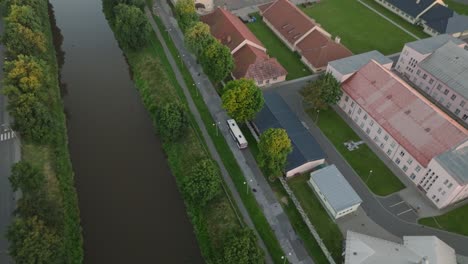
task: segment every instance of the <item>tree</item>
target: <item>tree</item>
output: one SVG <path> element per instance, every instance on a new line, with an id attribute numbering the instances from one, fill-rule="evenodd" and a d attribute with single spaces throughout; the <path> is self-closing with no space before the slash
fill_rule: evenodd
<path id="1" fill-rule="evenodd" d="M 198 21 L 198 16 L 196 12 L 194 0 L 178 0 L 175 5 L 175 13 L 176 13 L 179 25 L 183 32 L 184 32 L 189 28 L 196 22 Z"/>
<path id="2" fill-rule="evenodd" d="M 239 122 L 245 122 L 254 118 L 256 114 L 262 109 L 264 102 L 263 96 L 261 90 L 256 86 L 254 81 L 249 79 L 239 79 L 227 83 L 223 90 L 222 99 L 222 104 L 223 108 L 227 111 L 230 116 Z"/>
<path id="3" fill-rule="evenodd" d="M 213 40 L 209 45 L 205 47 L 203 54 L 201 54 L 200 59 L 202 64 L 205 71 L 208 75 L 214 82 L 218 82 L 222 80 L 227 77 L 234 67 L 234 61 L 231 53 L 228 47 L 222 44 L 217 40 Z"/>
<path id="4" fill-rule="evenodd" d="M 41 22 L 39 18 L 35 13 L 32 7 L 28 5 L 13 5 L 10 7 L 10 11 L 8 17 L 6 18 L 6 22 L 9 23 L 18 23 L 26 27 L 32 29 L 30 30 L 39 31 L 41 28 Z"/>
<path id="5" fill-rule="evenodd" d="M 9 178 L 13 191 L 21 190 L 25 196 L 29 194 L 43 189 L 45 182 L 45 178 L 43 174 L 35 167 L 34 167 L 29 163 L 25 161 L 20 161 L 13 166 L 11 175 Z"/>
<path id="6" fill-rule="evenodd" d="M 259 144 L 258 142 L 259 154 L 258 158 L 260 167 L 268 174 L 271 176 L 280 176 L 282 173 L 286 164 L 287 156 L 292 150 L 291 142 L 287 134 L 286 130 L 277 128 L 270 128 L 261 134 Z"/>
<path id="7" fill-rule="evenodd" d="M 47 69 L 46 63 L 44 61 L 31 56 L 20 55 L 14 60 L 5 62 L 5 73 L 6 75 L 4 83 L 7 86 L 13 86 L 17 88 L 19 93 L 39 93 L 41 89 L 44 90 L 43 88 L 48 81 L 47 76 L 45 73 Z M 17 93 L 14 91 L 10 91 L 6 90 L 5 93 L 8 95 L 12 95 Z"/>
<path id="8" fill-rule="evenodd" d="M 326 73 L 321 75 L 317 80 L 305 86 L 301 92 L 307 102 L 311 104 L 318 109 L 327 109 L 328 105 L 333 105 L 337 103 L 340 99 L 343 93 L 342 91 L 340 82 L 330 73 Z"/>
<path id="9" fill-rule="evenodd" d="M 138 7 L 139 9 L 143 10 L 145 6 L 145 1 L 143 0 L 111 0 L 112 4 L 112 6 L 115 6 L 119 4 L 124 4 L 126 5 Z"/>
<path id="10" fill-rule="evenodd" d="M 60 249 L 60 240 L 56 232 L 46 226 L 44 222 L 37 217 L 25 218 L 27 219 L 19 218 L 15 219 L 13 223 L 8 227 L 7 237 L 10 243 L 9 248 L 9 253 L 16 263 L 54 264 L 57 263 L 61 263 L 58 258 L 57 249 Z"/>
<path id="11" fill-rule="evenodd" d="M 183 182 L 182 189 L 184 194 L 193 205 L 204 206 L 207 202 L 211 200 L 220 192 L 221 182 L 220 174 L 219 169 L 216 165 L 213 160 L 209 159 L 205 159 L 198 162 L 195 166 L 190 176 L 185 177 Z"/>
<path id="12" fill-rule="evenodd" d="M 174 141 L 178 139 L 184 135 L 188 126 L 188 117 L 185 110 L 184 106 L 177 102 L 171 102 L 173 103 L 168 103 L 156 111 L 156 122 L 159 133 L 164 141 Z"/>
<path id="13" fill-rule="evenodd" d="M 192 50 L 198 58 L 202 54 L 205 48 L 215 41 L 214 37 L 211 35 L 209 26 L 202 22 L 196 22 L 195 24 L 185 31 L 185 41 L 190 50 Z"/>
<path id="14" fill-rule="evenodd" d="M 151 29 L 147 19 L 142 10 L 137 7 L 124 4 L 119 4 L 114 7 L 115 19 L 114 23 L 115 27 L 115 31 L 121 45 L 125 48 L 133 49 L 137 49 L 144 46 L 146 43 Z"/>
<path id="15" fill-rule="evenodd" d="M 257 238 L 253 231 L 249 229 L 245 228 L 238 232 L 234 232 L 229 238 L 224 246 L 223 255 L 223 264 L 258 264 L 263 263 L 263 253 L 257 245 Z"/>
<path id="16" fill-rule="evenodd" d="M 38 31 L 33 31 L 32 29 L 25 26 L 19 23 L 13 22 L 15 23 L 6 23 L 5 28 L 5 32 L 3 36 L 2 41 L 10 54 L 16 56 L 20 54 L 39 55 L 43 54 L 46 49 L 46 41 L 45 37 L 43 33 Z"/>

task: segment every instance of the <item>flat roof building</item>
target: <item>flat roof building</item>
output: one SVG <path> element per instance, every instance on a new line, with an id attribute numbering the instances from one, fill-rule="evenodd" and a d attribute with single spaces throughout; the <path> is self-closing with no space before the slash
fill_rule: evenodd
<path id="1" fill-rule="evenodd" d="M 303 173 L 312 169 L 324 163 L 325 159 L 325 154 L 315 139 L 279 95 L 273 92 L 264 92 L 265 105 L 255 118 L 252 123 L 256 133 L 259 135 L 270 128 L 282 128 L 286 130 L 291 141 L 293 150 L 287 157 L 287 161 L 285 174 L 288 177 Z"/>
<path id="2" fill-rule="evenodd" d="M 353 212 L 357 210 L 362 201 L 358 195 L 334 164 L 329 166 L 325 167 L 311 173 L 308 183 L 315 193 L 319 198 L 331 217 L 337 219 Z"/>

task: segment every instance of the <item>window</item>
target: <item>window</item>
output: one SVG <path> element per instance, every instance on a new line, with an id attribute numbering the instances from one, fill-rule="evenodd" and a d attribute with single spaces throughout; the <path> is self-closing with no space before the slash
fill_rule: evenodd
<path id="1" fill-rule="evenodd" d="M 391 144 L 391 148 L 394 148 L 396 146 L 396 142 L 394 140 Z"/>
<path id="2" fill-rule="evenodd" d="M 384 144 L 382 142 L 380 145 L 380 148 L 384 148 Z"/>
<path id="3" fill-rule="evenodd" d="M 351 111 L 352 113 L 351 109 L 349 110 L 348 111 L 348 115 L 351 115 Z M 357 121 L 357 118 L 356 119 Z"/>
<path id="4" fill-rule="evenodd" d="M 444 95 L 447 95 L 449 92 L 449 90 L 447 89 L 444 90 Z"/>
<path id="5" fill-rule="evenodd" d="M 451 107 L 451 102 L 447 102 L 446 107 L 449 108 Z"/>
<path id="6" fill-rule="evenodd" d="M 416 172 L 419 172 L 421 169 L 422 168 L 418 165 L 415 169 Z"/>
<path id="7" fill-rule="evenodd" d="M 438 189 L 438 192 L 441 192 L 442 188 L 440 186 Z"/>
<path id="8" fill-rule="evenodd" d="M 453 183 L 451 183 L 446 187 L 451 188 L 453 185 Z"/>
<path id="9" fill-rule="evenodd" d="M 370 129 L 368 127 L 366 130 L 367 135 L 368 134 L 370 133 Z"/>
<path id="10" fill-rule="evenodd" d="M 425 80 L 427 78 L 427 74 L 423 74 L 423 77 L 421 77 Z"/>
<path id="11" fill-rule="evenodd" d="M 440 200 L 441 199 L 436 199 L 436 203 L 438 203 Z"/>
<path id="12" fill-rule="evenodd" d="M 433 84 L 434 79 L 433 81 L 432 77 L 429 81 L 429 84 Z"/>
<path id="13" fill-rule="evenodd" d="M 363 128 L 364 126 L 364 122 L 361 122 L 360 127 Z"/>
<path id="14" fill-rule="evenodd" d="M 442 104 L 444 101 L 445 100 L 444 97 L 441 96 L 439 99 L 439 102 Z"/>
<path id="15" fill-rule="evenodd" d="M 396 158 L 395 162 L 396 164 L 400 164 L 400 162 L 401 162 L 399 158 Z"/>
<path id="16" fill-rule="evenodd" d="M 452 101 L 456 99 L 456 95 L 455 94 L 451 96 L 451 99 Z"/>
<path id="17" fill-rule="evenodd" d="M 354 102 L 352 102 L 351 107 L 354 107 L 355 103 L 354 105 Z"/>
<path id="18" fill-rule="evenodd" d="M 370 126 L 372 127 L 374 123 L 374 121 L 372 119 L 370 122 Z"/>
<path id="19" fill-rule="evenodd" d="M 388 156 L 390 156 L 392 152 L 392 150 L 390 149 L 386 152 Z"/>
<path id="20" fill-rule="evenodd" d="M 373 139 L 374 141 L 378 141 L 378 137 L 376 135 Z"/>
<path id="21" fill-rule="evenodd" d="M 260 85 L 263 84 L 263 80 L 259 80 L 256 82 Z"/>
<path id="22" fill-rule="evenodd" d="M 446 193 L 446 191 L 444 191 L 443 190 L 442 195 L 445 195 Z"/>
<path id="23" fill-rule="evenodd" d="M 435 195 L 433 195 L 432 198 L 433 199 L 437 196 Z"/>
<path id="24" fill-rule="evenodd" d="M 381 134 L 382 130 L 380 127 L 377 132 L 379 134 Z"/>
<path id="25" fill-rule="evenodd" d="M 405 155 L 404 151 L 401 151 L 400 154 L 401 158 L 402 157 Z"/>
<path id="26" fill-rule="evenodd" d="M 419 75 L 420 75 L 421 71 L 422 70 L 417 70 L 416 74 Z"/>
<path id="27" fill-rule="evenodd" d="M 441 90 L 442 86 L 443 85 L 439 84 L 437 86 L 437 90 Z"/>
<path id="28" fill-rule="evenodd" d="M 368 114 L 364 115 L 364 120 L 367 120 L 368 116 L 366 115 Z"/>
<path id="29" fill-rule="evenodd" d="M 446 185 L 449 181 L 446 179 L 443 184 Z"/>
<path id="30" fill-rule="evenodd" d="M 358 110 L 358 114 L 361 114 L 361 110 L 363 109 L 359 108 Z"/>
<path id="31" fill-rule="evenodd" d="M 457 108 L 455 111 L 455 113 L 457 116 L 460 112 L 461 111 Z"/>
<path id="32" fill-rule="evenodd" d="M 414 180 L 416 176 L 414 173 L 411 173 L 410 178 L 412 180 Z"/>
<path id="33" fill-rule="evenodd" d="M 387 135 L 385 135 L 384 138 L 385 141 L 388 141 L 389 136 Z"/>
<path id="34" fill-rule="evenodd" d="M 276 81 L 277 79 L 277 77 L 274 77 L 273 80 Z"/>
<path id="35" fill-rule="evenodd" d="M 403 168 L 402 168 L 405 173 L 408 169 L 409 168 L 405 165 L 404 164 Z"/>
<path id="36" fill-rule="evenodd" d="M 407 161 L 408 164 L 411 165 L 413 161 L 412 157 L 411 159 L 410 157 Z"/>
<path id="37" fill-rule="evenodd" d="M 460 106 L 463 107 L 465 106 L 465 102 L 463 99 L 460 103 Z"/>
<path id="38" fill-rule="evenodd" d="M 346 102 L 350 101 L 349 100 L 349 96 L 346 96 L 345 99 Z"/>

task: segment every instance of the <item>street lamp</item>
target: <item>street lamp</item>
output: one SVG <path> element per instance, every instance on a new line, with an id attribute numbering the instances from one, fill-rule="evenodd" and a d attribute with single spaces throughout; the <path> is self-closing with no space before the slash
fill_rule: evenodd
<path id="1" fill-rule="evenodd" d="M 316 120 L 316 124 L 318 124 L 319 114 L 320 113 L 320 109 L 317 110 Z"/>
<path id="2" fill-rule="evenodd" d="M 249 186 L 246 181 L 242 182 L 244 183 L 245 186 L 246 184 L 246 194 L 248 194 Z M 252 182 L 254 180 L 250 179 L 249 182 Z"/>
<path id="3" fill-rule="evenodd" d="M 218 136 L 218 127 L 220 124 L 220 122 L 215 122 L 217 123 L 213 123 L 213 126 L 217 127 L 216 128 L 216 136 Z"/>
<path id="4" fill-rule="evenodd" d="M 285 260 L 283 262 L 283 264 L 285 264 L 286 263 L 287 257 L 285 256 L 281 256 L 281 259 Z M 289 256 L 291 256 L 291 253 L 286 254 Z"/>
<path id="5" fill-rule="evenodd" d="M 365 182 L 366 183 L 367 183 L 373 172 L 373 170 L 371 170 L 370 169 L 369 174 Z"/>

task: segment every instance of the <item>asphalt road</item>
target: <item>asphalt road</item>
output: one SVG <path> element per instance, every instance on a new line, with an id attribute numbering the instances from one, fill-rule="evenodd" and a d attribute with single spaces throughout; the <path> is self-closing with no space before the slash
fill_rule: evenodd
<path id="1" fill-rule="evenodd" d="M 427 227 L 414 223 L 414 217 L 411 217 L 412 212 L 407 209 L 403 203 L 395 206 L 400 208 L 389 207 L 400 201 L 397 198 L 394 202 L 390 200 L 386 203 L 382 204 L 380 200 L 372 193 L 361 179 L 330 142 L 321 132 L 312 120 L 304 111 L 305 107 L 301 97 L 297 92 L 311 79 L 288 82 L 267 88 L 267 91 L 271 91 L 278 92 L 296 114 L 300 120 L 304 122 L 309 126 L 309 130 L 319 143 L 327 155 L 327 161 L 332 164 L 336 165 L 359 195 L 363 201 L 361 206 L 369 217 L 375 222 L 392 234 L 399 237 L 406 236 L 436 236 L 455 249 L 456 253 L 461 255 L 468 256 L 468 237 Z M 391 211 L 401 209 L 401 211 L 395 212 Z M 409 218 L 404 221 L 405 216 Z"/>

